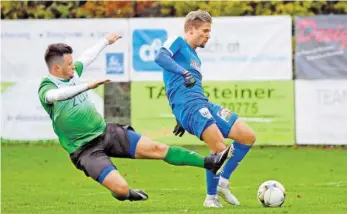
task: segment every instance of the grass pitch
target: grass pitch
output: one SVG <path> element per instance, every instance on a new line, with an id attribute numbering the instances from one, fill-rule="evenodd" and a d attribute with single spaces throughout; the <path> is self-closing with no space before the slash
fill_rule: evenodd
<path id="1" fill-rule="evenodd" d="M 201 169 L 189 167 L 179 167 L 171 166 L 162 161 L 113 159 L 115 164 L 132 188 L 141 188 L 149 194 L 149 200 L 145 202 L 120 202 L 112 198 L 109 192 L 100 185 L 89 178 L 85 177 L 82 171 L 76 170 L 70 161 L 67 153 L 58 145 L 14 145 L 2 144 L 2 183 L 1 213 L 81 213 L 85 214 L 92 213 L 218 213 L 332 213 L 347 213 L 347 149 L 296 148 L 253 148 L 231 177 L 231 189 L 241 202 L 241 206 L 235 207 L 224 203 L 224 209 L 205 209 L 202 205 L 205 195 L 205 172 Z M 282 208 L 264 208 L 257 202 L 256 195 L 258 187 L 264 180 L 274 179 L 280 181 L 287 190 L 287 198 Z M 208 154 L 207 146 L 200 147 L 188 147 L 202 154 Z"/>

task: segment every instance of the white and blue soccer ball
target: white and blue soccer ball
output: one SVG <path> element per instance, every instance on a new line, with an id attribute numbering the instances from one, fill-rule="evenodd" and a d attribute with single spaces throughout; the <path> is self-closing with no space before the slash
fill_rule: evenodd
<path id="1" fill-rule="evenodd" d="M 265 207 L 279 207 L 284 203 L 286 195 L 286 191 L 284 187 L 280 182 L 273 180 L 268 180 L 263 183 L 259 186 L 258 191 L 257 197 L 261 204 Z"/>

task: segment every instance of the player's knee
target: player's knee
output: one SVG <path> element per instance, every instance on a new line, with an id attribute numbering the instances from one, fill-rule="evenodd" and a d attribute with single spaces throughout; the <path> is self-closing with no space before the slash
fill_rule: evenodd
<path id="1" fill-rule="evenodd" d="M 152 147 L 152 151 L 155 156 L 155 158 L 160 159 L 164 159 L 169 147 L 167 145 L 156 142 L 155 142 Z"/>
<path id="2" fill-rule="evenodd" d="M 246 134 L 245 138 L 245 142 L 243 142 L 247 145 L 251 145 L 250 146 L 254 144 L 256 140 L 256 137 L 254 132 L 252 131 L 250 131 Z"/>

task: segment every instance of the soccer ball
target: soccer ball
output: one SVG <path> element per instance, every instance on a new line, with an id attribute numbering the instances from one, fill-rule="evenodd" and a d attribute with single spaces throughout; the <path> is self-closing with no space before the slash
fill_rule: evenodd
<path id="1" fill-rule="evenodd" d="M 286 194 L 284 186 L 279 182 L 274 180 L 268 180 L 261 184 L 258 189 L 258 193 L 257 197 L 258 199 L 264 207 L 279 207 L 284 203 Z"/>

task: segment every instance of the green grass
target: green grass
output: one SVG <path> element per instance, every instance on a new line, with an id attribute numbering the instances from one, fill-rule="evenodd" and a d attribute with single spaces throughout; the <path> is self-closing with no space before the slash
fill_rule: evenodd
<path id="1" fill-rule="evenodd" d="M 149 200 L 145 202 L 120 202 L 112 198 L 109 192 L 100 185 L 85 176 L 72 165 L 66 152 L 57 145 L 14 145 L 7 144 L 2 146 L 2 186 L 1 209 L 2 213 L 81 213 L 85 214 L 92 213 L 207 213 L 322 213 L 346 213 L 347 207 L 347 153 L 346 149 L 288 148 L 279 148 L 253 149 L 232 176 L 232 190 L 241 202 L 242 206 L 236 207 L 225 204 L 224 208 L 219 210 L 209 210 L 202 207 L 205 194 L 205 183 L 204 170 L 190 167 L 179 167 L 171 166 L 162 161 L 113 159 L 120 172 L 128 181 L 130 186 L 134 188 L 141 188 L 149 194 Z M 256 193 L 259 184 L 268 179 L 275 179 L 283 183 L 287 190 L 287 198 L 282 208 L 264 208 L 256 201 Z M 207 154 L 207 147 L 190 147 L 201 153 Z M 302 197 L 298 198 L 299 193 Z"/>

